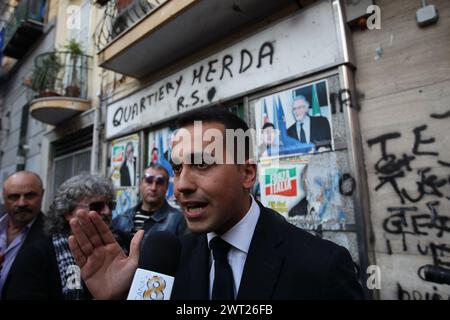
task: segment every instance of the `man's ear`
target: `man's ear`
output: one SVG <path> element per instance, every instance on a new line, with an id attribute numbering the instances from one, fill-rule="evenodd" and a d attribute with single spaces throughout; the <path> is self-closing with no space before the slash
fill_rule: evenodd
<path id="1" fill-rule="evenodd" d="M 243 183 L 243 187 L 246 189 L 251 189 L 253 186 L 256 180 L 257 170 L 257 165 L 253 162 L 249 160 L 246 160 L 245 164 L 242 165 Z"/>

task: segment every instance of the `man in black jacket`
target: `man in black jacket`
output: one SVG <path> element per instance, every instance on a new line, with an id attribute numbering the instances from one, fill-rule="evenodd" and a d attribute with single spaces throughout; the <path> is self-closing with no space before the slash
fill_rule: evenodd
<path id="1" fill-rule="evenodd" d="M 177 236 L 182 235 L 186 233 L 186 224 L 182 215 L 179 210 L 169 205 L 165 197 L 169 184 L 169 175 L 166 169 L 162 165 L 151 163 L 144 171 L 143 177 L 140 183 L 140 196 L 142 200 L 138 204 L 115 217 L 112 223 L 111 228 L 122 241 L 125 248 L 129 248 L 131 240 L 137 231 L 144 230 L 145 234 L 144 241 L 146 236 L 159 231 L 168 231 Z"/>
<path id="2" fill-rule="evenodd" d="M 41 211 L 42 200 L 44 192 L 42 182 L 38 175 L 29 171 L 19 171 L 9 176 L 3 186 L 3 195 L 5 203 L 5 213 L 0 219 L 0 258 L 1 262 L 0 279 L 0 293 L 3 298 L 8 291 L 11 274 L 17 267 L 17 262 L 24 253 L 24 250 L 31 244 L 44 237 L 43 228 L 43 215 Z"/>
<path id="3" fill-rule="evenodd" d="M 188 227 L 193 233 L 182 238 L 181 258 L 172 293 L 172 299 L 357 299 L 364 297 L 350 255 L 346 249 L 331 242 L 317 238 L 290 224 L 275 212 L 264 207 L 251 196 L 249 191 L 256 181 L 256 165 L 249 156 L 251 148 L 248 140 L 237 138 L 232 141 L 225 139 L 225 130 L 230 129 L 237 135 L 240 128 L 245 133 L 248 129 L 246 123 L 234 115 L 217 107 L 209 110 L 190 112 L 179 120 L 179 130 L 175 136 L 172 152 L 175 195 L 182 208 Z M 74 234 L 68 242 L 76 260 L 81 268 L 82 276 L 94 297 L 104 299 L 124 297 L 138 262 L 139 244 L 143 234 L 139 231 L 132 241 L 129 258 L 125 256 L 107 228 L 92 212 L 80 212 L 70 223 Z M 221 132 L 225 143 L 222 150 L 210 146 L 217 132 Z M 219 155 L 224 155 L 227 164 L 222 163 Z M 199 142 L 200 148 L 194 146 L 194 141 Z M 193 121 L 202 121 L 200 127 Z M 114 269 L 114 278 L 110 273 Z"/>

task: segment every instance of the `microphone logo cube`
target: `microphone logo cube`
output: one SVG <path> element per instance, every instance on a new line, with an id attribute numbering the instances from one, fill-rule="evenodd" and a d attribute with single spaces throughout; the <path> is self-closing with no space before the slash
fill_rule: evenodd
<path id="1" fill-rule="evenodd" d="M 164 291 L 166 287 L 166 283 L 164 279 L 164 278 L 154 275 L 156 276 L 154 276 L 147 280 L 147 288 L 143 287 L 144 291 L 143 296 L 144 300 L 164 300 Z"/>
<path id="2" fill-rule="evenodd" d="M 170 276 L 156 272 L 137 268 L 127 299 L 128 300 L 169 300 L 173 286 L 174 278 Z"/>

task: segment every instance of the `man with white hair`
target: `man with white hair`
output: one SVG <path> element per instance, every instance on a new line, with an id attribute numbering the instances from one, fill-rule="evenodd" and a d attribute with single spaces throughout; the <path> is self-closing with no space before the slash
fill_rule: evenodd
<path id="1" fill-rule="evenodd" d="M 287 129 L 287 134 L 303 143 L 314 143 L 316 151 L 324 151 L 327 149 L 331 149 L 331 132 L 329 123 L 327 118 L 320 116 L 310 116 L 309 113 L 310 104 L 306 97 L 300 95 L 295 97 L 292 106 L 292 112 L 296 122 Z"/>

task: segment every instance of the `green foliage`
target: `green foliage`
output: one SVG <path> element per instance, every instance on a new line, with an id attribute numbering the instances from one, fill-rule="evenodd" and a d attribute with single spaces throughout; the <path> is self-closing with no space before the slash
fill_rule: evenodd
<path id="1" fill-rule="evenodd" d="M 42 95 L 47 91 L 54 91 L 59 72 L 61 68 L 61 64 L 58 56 L 55 52 L 51 52 L 40 56 L 36 58 L 35 64 L 31 76 L 32 80 L 31 87 L 34 91 L 40 95 Z"/>
<path id="2" fill-rule="evenodd" d="M 65 46 L 64 44 L 64 49 L 72 55 L 72 57 L 85 54 L 82 48 L 80 43 L 75 39 L 70 39 L 68 43 Z"/>
<path id="3" fill-rule="evenodd" d="M 78 76 L 78 61 L 82 60 L 81 56 L 85 54 L 80 43 L 75 39 L 70 39 L 68 43 L 64 47 L 66 51 L 69 55 L 69 59 L 71 60 L 71 64 L 72 68 L 71 67 L 70 81 L 68 87 L 66 90 L 66 96 L 79 96 L 79 91 L 80 93 L 79 86 L 80 86 Z"/>

